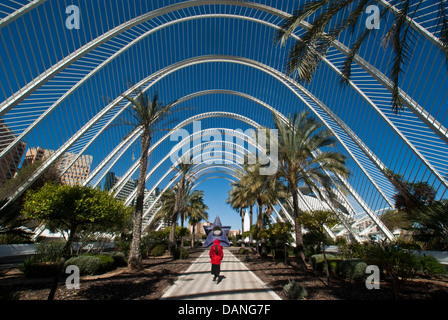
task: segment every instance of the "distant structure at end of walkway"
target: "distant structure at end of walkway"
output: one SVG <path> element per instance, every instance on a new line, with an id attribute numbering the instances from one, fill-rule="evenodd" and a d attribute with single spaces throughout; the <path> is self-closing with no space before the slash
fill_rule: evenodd
<path id="1" fill-rule="evenodd" d="M 217 216 L 214 222 L 211 226 L 204 226 L 204 230 L 206 233 L 207 237 L 203 245 L 204 247 L 208 247 L 212 245 L 215 239 L 217 239 L 221 241 L 221 246 L 226 247 L 230 247 L 230 243 L 229 242 L 228 237 L 227 237 L 231 227 L 229 226 L 225 226 L 223 227 L 219 218 L 219 216 Z"/>

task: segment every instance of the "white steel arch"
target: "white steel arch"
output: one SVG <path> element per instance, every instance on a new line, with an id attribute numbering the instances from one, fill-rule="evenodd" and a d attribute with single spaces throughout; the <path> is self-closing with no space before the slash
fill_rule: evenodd
<path id="1" fill-rule="evenodd" d="M 14 95 L 6 100 L 7 108 L 12 108 L 40 87 L 44 83 L 50 79 L 61 70 L 70 65 L 73 61 L 77 61 L 81 57 L 88 53 L 79 49 L 73 56 L 68 56 L 66 61 L 61 64 L 54 65 L 51 69 L 38 77 L 31 83 L 20 90 L 20 94 Z M 220 3 L 251 7 L 283 18 L 289 16 L 285 12 L 268 6 L 255 3 L 249 3 L 237 1 L 188 1 L 183 3 L 161 8 L 148 14 L 152 14 L 161 16 L 167 12 L 178 10 L 181 8 L 200 6 L 206 4 L 218 4 Z M 402 96 L 406 105 L 429 127 L 443 140 L 447 142 L 447 138 L 446 129 L 427 112 L 417 104 L 405 92 L 401 92 Z M 356 136 L 346 124 L 338 119 L 336 115 L 331 115 L 331 109 L 324 110 L 325 106 L 318 100 L 314 100 L 311 95 L 306 94 L 305 99 L 309 98 L 331 118 L 337 125 L 341 127 L 344 131 L 358 146 L 363 152 L 377 167 L 381 171 L 385 170 L 381 160 L 377 158 L 375 154 L 371 153 L 368 148 L 363 148 L 363 143 L 360 139 L 356 140 Z M 371 75 L 377 79 L 384 87 L 389 88 L 391 83 L 386 77 L 360 57 L 356 57 L 355 62 L 367 71 Z M 447 187 L 446 177 L 441 174 L 438 170 L 431 165 L 431 162 L 426 160 L 424 155 L 421 154 L 418 149 L 414 147 L 412 142 L 406 139 L 405 135 L 400 136 L 425 164 L 436 177 Z M 44 1 L 33 1 L 8 17 L 9 22 L 6 20 L 0 20 L 0 28 L 38 5 Z M 92 41 L 92 47 L 85 47 L 90 52 L 100 45 L 115 37 L 115 35 L 120 33 L 120 30 L 114 29 L 116 33 L 111 32 Z M 115 107 L 108 110 L 116 112 L 115 117 L 127 107 L 118 103 Z M 58 155 L 53 158 L 53 162 L 64 153 L 59 151 L 68 149 L 69 145 L 68 141 L 58 151 Z M 143 16 L 132 20 L 133 21 L 125 24 L 126 28 L 132 28 L 132 23 L 138 24 L 137 19 L 143 19 Z M 348 52 L 346 48 L 338 42 L 334 45 L 342 52 Z M 82 132 L 78 132 L 74 140 L 70 139 L 70 143 L 75 142 L 87 131 Z M 382 118 L 389 124 L 395 126 L 386 114 Z M 95 140 L 102 133 L 101 128 L 89 143 Z M 81 155 L 87 149 L 90 144 L 87 144 L 78 155 Z M 19 188 L 18 192 L 23 192 L 26 188 L 26 184 Z M 361 95 L 365 95 L 361 89 L 356 91 Z M 385 199 L 391 204 L 389 196 L 385 195 Z M 103 119 L 107 112 L 102 114 L 98 119 Z M 306 23 L 302 23 L 304 28 L 310 27 Z M 395 127 L 395 132 L 399 133 L 400 129 Z M 6 154 L 5 149 L 0 156 Z M 134 134 L 133 138 L 136 139 L 138 136 Z M 123 146 L 118 150 L 123 150 L 125 146 Z M 386 1 L 381 2 L 387 5 Z M 145 18 L 152 19 L 145 15 Z M 266 25 L 270 22 L 264 22 Z M 92 73 L 93 76 L 97 71 Z M 154 78 L 156 82 L 158 78 Z M 353 84 L 355 88 L 357 84 Z M 361 164 L 361 168 L 365 167 Z M 374 182 L 374 178 L 370 181 Z M 379 191 L 381 194 L 381 187 Z"/>
<path id="2" fill-rule="evenodd" d="M 127 95 L 131 94 L 136 88 L 145 85 L 148 81 L 150 84 L 145 87 L 144 91 L 153 85 L 156 80 L 160 79 L 159 76 L 165 76 L 180 68 L 193 64 L 209 62 L 227 62 L 243 64 L 253 67 L 269 74 L 284 84 L 294 92 L 322 121 L 334 133 L 336 137 L 342 144 L 347 151 L 351 154 L 354 159 L 356 158 L 340 137 L 321 115 L 316 110 L 312 103 L 320 101 L 298 84 L 283 74 L 274 69 L 260 63 L 246 59 L 237 57 L 217 56 L 201 57 L 195 59 L 191 59 L 175 66 L 171 66 L 167 68 L 155 75 L 152 75 L 136 84 L 125 93 Z M 46 160 L 44 165 L 38 171 L 33 174 L 31 178 L 22 185 L 11 198 L 9 202 L 13 200 L 25 190 L 47 167 L 55 161 L 86 132 L 106 114 L 116 106 L 119 113 L 123 112 L 130 103 L 129 102 L 122 106 L 123 98 L 119 97 L 114 100 L 93 118 L 89 120 L 87 124 L 73 136 L 53 155 Z M 299 92 L 303 92 L 313 100 L 307 101 Z M 352 138 L 359 146 L 360 139 Z M 368 157 L 370 153 L 361 149 Z M 354 133 L 346 132 L 350 137 Z M 124 177 L 121 179 L 128 179 L 128 177 Z M 333 119 L 337 119 L 333 114 Z M 324 106 L 321 103 L 320 107 Z M 358 165 L 362 166 L 359 162 Z"/>
<path id="3" fill-rule="evenodd" d="M 81 48 L 74 54 L 70 56 L 67 62 L 62 62 L 60 68 L 69 65 L 101 44 L 133 26 L 158 16 L 181 9 L 208 4 L 208 1 L 199 1 L 194 0 L 168 6 L 146 14 L 127 22 L 95 40 Z M 447 181 L 414 146 L 400 131 L 386 115 L 378 109 L 372 101 L 350 80 L 350 85 L 365 99 L 386 122 L 418 157 L 443 184 L 448 187 Z M 401 97 L 406 105 L 429 127 L 442 139 L 448 143 L 447 129 L 445 128 L 408 95 L 400 91 Z M 45 116 L 67 96 L 94 74 L 112 59 L 141 39 L 151 33 L 172 23 L 177 23 L 178 21 L 174 20 L 155 28 L 147 33 L 136 39 L 107 59 L 80 81 L 65 94 L 37 120 L 29 129 L 29 130 L 42 120 Z M 243 1 L 212 1 L 209 3 L 219 4 L 219 3 L 245 6 L 270 13 L 284 19 L 290 17 L 290 15 L 277 9 L 264 5 L 251 3 Z M 391 91 L 392 87 L 389 80 L 378 70 L 361 58 L 357 56 L 354 61 L 375 78 L 385 87 Z M 14 105 L 21 101 L 22 97 L 32 92 L 36 89 L 30 89 L 29 93 L 26 88 L 22 88 L 16 102 L 15 98 L 7 99 L 4 103 L 9 104 L 4 108 L 0 107 L 0 116 L 4 114 L 3 109 L 8 110 Z M 337 40 L 334 45 L 339 50 L 347 55 L 350 50 Z M 20 135 L 18 138 L 0 153 L 0 158 L 16 144 L 24 135 Z M 248 19 L 271 26 L 275 28 L 279 27 L 264 21 L 247 17 L 235 16 L 238 18 Z M 57 67 L 56 70 L 46 70 L 44 77 L 39 75 L 39 78 L 51 77 L 60 70 Z M 335 72 L 340 73 L 340 71 L 330 62 L 325 57 L 323 61 L 328 64 Z M 308 30 L 311 26 L 304 21 L 300 26 Z M 379 165 L 379 161 L 378 157 L 373 163 L 383 170 L 384 166 Z M 183 19 L 198 18 L 214 15 L 202 15 L 197 17 L 188 17 Z M 33 86 L 37 86 L 41 85 L 41 81 L 33 81 Z M 370 157 L 374 156 L 373 154 L 365 153 Z M 425 30 L 417 26 L 419 31 Z M 297 40 L 298 36 L 292 35 Z M 388 4 L 384 0 L 382 4 Z M 425 37 L 429 35 L 424 33 Z M 415 22 L 412 26 L 416 26 Z"/>

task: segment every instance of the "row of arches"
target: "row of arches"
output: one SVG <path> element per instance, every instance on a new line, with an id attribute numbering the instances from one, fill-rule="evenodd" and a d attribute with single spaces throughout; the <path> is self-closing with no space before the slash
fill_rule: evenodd
<path id="1" fill-rule="evenodd" d="M 0 152 L 0 160 L 36 128 L 67 99 L 103 69 L 145 39 L 164 29 L 194 20 L 205 19 L 231 19 L 249 21 L 275 30 L 279 30 L 279 21 L 291 17 L 289 13 L 267 5 L 246 1 L 198 1 L 194 0 L 172 4 L 144 14 L 112 28 L 100 36 L 85 44 L 34 79 L 0 104 L 0 116 L 5 116 L 61 73 L 105 44 L 113 41 L 118 37 L 146 22 L 153 20 L 159 22 L 147 31 L 137 33 L 124 44 L 85 74 L 73 85 L 67 89 L 8 145 Z M 232 56 L 215 54 L 192 57 L 169 65 L 156 71 L 142 79 L 122 94 L 129 94 L 139 87 L 146 91 L 153 90 L 161 80 L 180 71 L 193 66 L 204 64 L 235 64 L 258 70 L 272 78 L 286 88 L 308 109 L 333 132 L 339 143 L 368 182 L 379 196 L 380 202 L 390 207 L 393 206 L 393 187 L 384 175 L 387 166 L 375 152 L 351 129 L 349 125 L 318 97 L 303 85 L 286 76 L 282 71 L 265 63 L 242 56 Z M 44 166 L 16 190 L 11 200 L 23 193 L 45 168 L 51 165 L 82 140 L 77 154 L 78 158 L 120 117 L 130 105 L 122 96 L 118 96 L 103 107 L 61 145 L 56 152 L 46 160 Z M 412 141 L 396 123 L 396 119 L 386 114 L 383 107 L 375 102 L 368 90 L 363 88 L 360 80 L 356 77 L 349 82 L 349 87 L 369 105 L 383 121 L 440 184 L 442 196 L 448 186 L 446 177 L 437 162 L 427 156 L 426 151 Z M 400 94 L 412 117 L 424 124 L 428 134 L 446 143 L 448 139 L 446 129 L 443 124 L 405 92 L 401 90 Z M 83 184 L 89 184 L 95 179 L 94 185 L 99 184 L 106 173 L 138 138 L 140 131 L 134 130 L 115 146 L 105 158 L 95 167 Z M 200 96 L 221 94 L 237 96 L 250 101 L 285 118 L 275 107 L 247 93 L 240 91 L 219 88 L 193 92 L 178 99 L 177 103 L 181 104 Z M 261 16 L 245 15 L 241 12 L 233 13 L 209 13 L 203 12 L 172 18 L 171 13 L 185 12 L 190 13 L 189 8 L 205 8 L 212 5 L 221 5 L 248 8 L 264 14 L 264 20 Z M 261 127 L 258 123 L 251 119 L 235 113 L 212 112 L 190 116 L 174 128 L 173 132 L 197 120 L 213 117 L 228 117 L 244 122 L 253 127 Z M 391 89 L 390 82 L 385 75 L 362 57 L 357 56 L 354 61 L 362 70 L 363 74 L 373 78 L 386 91 Z M 346 186 L 357 203 L 380 228 L 389 239 L 393 236 L 381 222 L 370 206 L 349 182 L 345 181 Z M 137 162 L 133 162 L 112 191 L 118 191 L 137 170 Z M 331 72 L 337 75 L 341 72 L 337 62 L 338 56 L 334 60 L 330 57 L 324 58 L 324 62 Z M 335 41 L 335 49 L 342 55 L 348 54 L 349 50 L 343 43 Z M 170 135 L 166 135 L 152 145 L 149 155 Z M 37 7 L 40 3 L 34 2 L 25 8 L 27 13 Z M 159 166 L 159 163 L 147 175 L 147 180 Z M 311 27 L 304 21 L 300 27 L 304 29 Z M 74 158 L 65 170 L 74 164 L 77 158 Z M 296 40 L 300 39 L 299 32 L 292 37 Z M 20 16 L 26 12 L 16 12 Z"/>

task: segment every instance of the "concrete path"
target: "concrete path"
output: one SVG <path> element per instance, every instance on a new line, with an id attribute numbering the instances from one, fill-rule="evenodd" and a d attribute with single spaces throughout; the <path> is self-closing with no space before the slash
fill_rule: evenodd
<path id="1" fill-rule="evenodd" d="M 228 250 L 224 247 L 224 258 L 221 265 L 220 279 L 218 283 L 212 281 L 213 277 L 210 272 L 211 268 L 210 259 L 208 255 L 208 250 L 205 250 L 167 291 L 161 298 L 163 300 L 263 300 L 281 300 L 281 298 L 271 290 L 251 271 Z"/>

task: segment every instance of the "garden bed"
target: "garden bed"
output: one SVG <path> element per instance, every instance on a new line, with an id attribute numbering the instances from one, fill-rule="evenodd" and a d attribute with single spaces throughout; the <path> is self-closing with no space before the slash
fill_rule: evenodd
<path id="1" fill-rule="evenodd" d="M 274 262 L 272 257 L 263 258 L 250 252 L 248 262 L 246 256 L 238 254 L 236 256 L 265 283 L 283 299 L 287 299 L 283 291 L 283 287 L 290 281 L 296 281 L 305 287 L 308 293 L 307 300 L 392 300 L 393 298 L 391 283 L 383 279 L 380 281 L 380 289 L 376 290 L 368 290 L 363 282 L 358 283 L 346 281 L 336 275 L 332 275 L 330 285 L 327 284 L 325 273 L 315 270 L 308 266 L 308 270 L 304 272 L 297 270 L 296 265 L 293 258 L 289 258 L 287 265 L 283 262 Z M 425 299 L 448 300 L 448 278 L 447 276 L 436 279 L 429 279 L 417 278 L 408 280 L 403 286 L 400 291 L 400 299 L 406 300 Z"/>
<path id="2" fill-rule="evenodd" d="M 150 257 L 143 260 L 144 268 L 140 271 L 133 271 L 126 267 L 121 267 L 101 275 L 85 276 L 80 277 L 80 289 L 67 289 L 65 286 L 65 278 L 61 280 L 54 298 L 56 300 L 153 300 L 160 299 L 164 293 L 175 281 L 182 271 L 186 270 L 190 265 L 203 251 L 199 250 L 190 252 L 189 257 L 184 260 L 180 259 L 174 260 L 168 254 L 158 257 Z M 18 268 L 11 268 L 0 277 L 0 289 L 8 287 L 13 289 L 11 298 L 22 300 L 47 300 L 50 290 L 53 278 L 26 278 Z"/>

